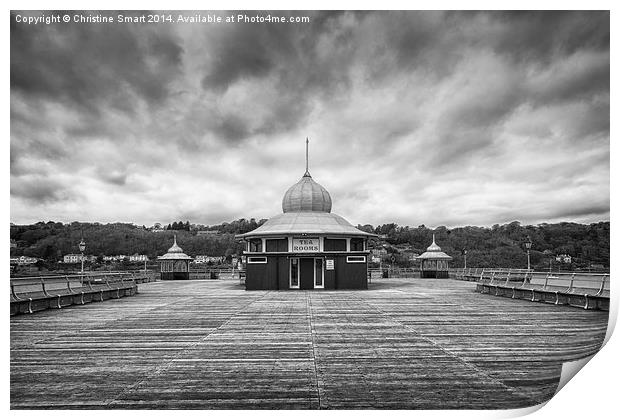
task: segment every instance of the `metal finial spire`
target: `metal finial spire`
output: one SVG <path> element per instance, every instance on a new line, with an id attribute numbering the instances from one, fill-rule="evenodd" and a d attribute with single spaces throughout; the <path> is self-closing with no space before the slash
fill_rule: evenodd
<path id="1" fill-rule="evenodd" d="M 176 238 L 176 234 L 174 234 L 174 245 L 177 245 Z"/>
<path id="2" fill-rule="evenodd" d="M 304 176 L 310 176 L 308 168 L 308 147 L 309 141 L 307 137 L 306 139 L 306 170 Z"/>

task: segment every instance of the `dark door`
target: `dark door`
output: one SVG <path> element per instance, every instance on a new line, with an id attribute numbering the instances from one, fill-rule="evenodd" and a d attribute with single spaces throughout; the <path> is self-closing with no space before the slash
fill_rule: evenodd
<path id="1" fill-rule="evenodd" d="M 300 258 L 300 289 L 314 289 L 314 259 L 308 258 Z"/>

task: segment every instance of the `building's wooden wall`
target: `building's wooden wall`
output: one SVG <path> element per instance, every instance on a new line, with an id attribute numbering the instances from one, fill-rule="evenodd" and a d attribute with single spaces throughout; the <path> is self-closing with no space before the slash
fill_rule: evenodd
<path id="1" fill-rule="evenodd" d="M 246 290 L 289 290 L 289 257 L 280 255 L 278 256 L 272 255 L 267 257 L 267 264 L 247 264 L 246 269 Z M 324 270 L 324 285 L 325 289 L 367 289 L 367 263 L 346 263 L 346 255 L 328 255 L 325 259 L 334 259 L 334 270 Z"/>
<path id="2" fill-rule="evenodd" d="M 289 259 L 285 256 L 280 256 L 271 258 L 277 259 L 278 269 L 278 284 L 280 290 L 289 290 Z"/>
<path id="3" fill-rule="evenodd" d="M 367 289 L 367 263 L 346 263 L 346 255 L 335 257 L 335 289 Z"/>

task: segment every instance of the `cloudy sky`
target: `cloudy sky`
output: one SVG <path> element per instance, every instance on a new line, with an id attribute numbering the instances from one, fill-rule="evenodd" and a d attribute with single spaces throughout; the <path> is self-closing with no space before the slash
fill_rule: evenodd
<path id="1" fill-rule="evenodd" d="M 152 223 L 187 219 L 193 223 L 214 224 L 243 217 L 267 218 L 281 212 L 281 197 L 304 173 L 305 138 L 310 137 L 310 174 L 331 193 L 334 212 L 355 223 L 445 226 L 488 225 L 516 220 L 526 223 L 569 221 L 590 223 L 610 219 L 610 87 L 609 14 L 605 12 L 442 12 L 271 12 L 277 16 L 309 16 L 310 23 L 284 24 L 223 23 L 219 24 L 23 24 L 16 16 L 41 16 L 35 12 L 12 12 L 10 32 L 10 206 L 12 223 L 29 223 L 41 220 Z M 216 13 L 223 17 L 240 12 Z M 102 12 L 115 18 L 118 13 Z"/>

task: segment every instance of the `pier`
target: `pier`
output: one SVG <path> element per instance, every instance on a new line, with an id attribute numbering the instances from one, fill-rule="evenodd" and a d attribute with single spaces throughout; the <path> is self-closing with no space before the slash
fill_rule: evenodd
<path id="1" fill-rule="evenodd" d="M 246 291 L 237 281 L 221 280 L 162 281 L 140 284 L 136 296 L 11 317 L 10 405 L 12 409 L 146 409 L 348 409 L 381 408 L 385 409 L 522 408 L 549 400 L 557 389 L 562 363 L 597 353 L 605 336 L 609 313 L 475 293 L 475 283 L 448 279 L 374 278 L 367 291 Z"/>

